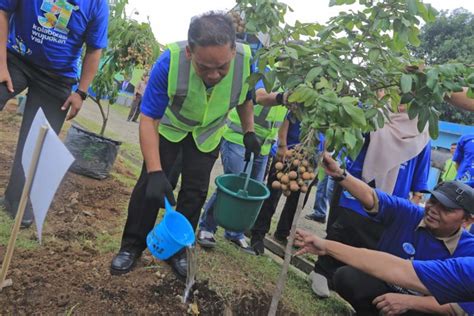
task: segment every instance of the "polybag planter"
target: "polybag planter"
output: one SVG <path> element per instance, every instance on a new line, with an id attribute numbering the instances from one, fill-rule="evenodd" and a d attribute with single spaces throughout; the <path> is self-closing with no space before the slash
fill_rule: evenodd
<path id="1" fill-rule="evenodd" d="M 108 176 L 117 156 L 121 142 L 110 139 L 85 130 L 77 126 L 73 125 L 68 131 L 65 142 L 66 146 L 75 158 L 75 160 L 70 169 L 72 172 L 97 179 L 104 179 Z"/>

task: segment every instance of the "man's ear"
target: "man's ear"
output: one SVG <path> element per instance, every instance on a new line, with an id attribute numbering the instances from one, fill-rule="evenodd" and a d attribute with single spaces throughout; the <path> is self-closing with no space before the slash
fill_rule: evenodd
<path id="1" fill-rule="evenodd" d="M 186 50 L 185 51 L 187 60 L 191 60 L 192 54 L 191 48 L 190 48 L 188 44 L 186 47 Z"/>

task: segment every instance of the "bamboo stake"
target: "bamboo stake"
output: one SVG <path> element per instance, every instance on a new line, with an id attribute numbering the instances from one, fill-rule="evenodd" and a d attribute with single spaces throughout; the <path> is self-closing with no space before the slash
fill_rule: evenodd
<path id="1" fill-rule="evenodd" d="M 288 241 L 285 250 L 285 256 L 284 261 L 279 279 L 275 290 L 272 299 L 269 311 L 267 316 L 275 316 L 278 308 L 278 304 L 281 298 L 286 283 L 288 271 L 292 254 L 292 249 L 296 231 L 298 220 L 303 209 L 304 204 L 305 194 L 300 193 L 295 214 L 293 220 L 291 229 Z"/>
<path id="2" fill-rule="evenodd" d="M 34 150 L 33 155 L 28 174 L 26 178 L 25 183 L 18 208 L 5 256 L 3 261 L 2 268 L 0 275 L 0 293 L 3 288 L 12 285 L 12 279 L 5 280 L 13 254 L 16 241 L 27 203 L 31 188 L 33 182 L 37 167 L 43 144 L 49 128 L 44 124 L 40 129 Z"/>

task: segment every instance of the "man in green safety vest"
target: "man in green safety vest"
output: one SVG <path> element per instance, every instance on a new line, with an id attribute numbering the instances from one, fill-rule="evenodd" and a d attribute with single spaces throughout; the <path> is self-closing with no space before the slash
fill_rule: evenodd
<path id="1" fill-rule="evenodd" d="M 120 251 L 111 262 L 111 274 L 123 274 L 130 271 L 146 246 L 146 236 L 154 226 L 159 208 L 163 206 L 165 196 L 172 205 L 176 204 L 171 185 L 167 178 L 174 164 L 178 152 L 182 150 L 182 183 L 177 202 L 177 208 L 196 228 L 201 210 L 207 195 L 211 171 L 219 152 L 219 146 L 226 127 L 228 113 L 235 108 L 243 130 L 243 142 L 248 155 L 251 151 L 257 156 L 260 152 L 260 144 L 254 130 L 252 98 L 246 81 L 251 72 L 251 52 L 248 46 L 236 42 L 235 31 L 231 19 L 223 13 L 210 12 L 192 19 L 188 33 L 188 41 L 168 45 L 168 49 L 159 57 L 153 68 L 141 107 L 142 114 L 139 126 L 140 143 L 144 161 L 141 173 L 132 193 L 128 209 L 127 221 L 124 229 Z M 187 268 L 187 260 L 184 249 L 168 260 L 175 272 L 180 276 L 186 276 Z"/>
<path id="2" fill-rule="evenodd" d="M 259 181 L 263 181 L 268 159 L 272 144 L 276 137 L 279 128 L 283 122 L 286 116 L 287 108 L 282 105 L 288 96 L 282 92 L 277 92 L 267 93 L 264 87 L 263 81 L 259 81 L 255 87 L 257 104 L 254 108 L 254 121 L 256 134 L 262 146 L 260 155 L 255 157 L 251 174 L 251 178 Z M 224 139 L 221 145 L 221 158 L 224 169 L 224 173 L 232 173 L 237 174 L 243 171 L 245 150 L 242 138 L 243 132 L 237 112 L 234 110 L 229 114 L 228 127 L 223 136 Z M 199 230 L 197 242 L 203 247 L 208 248 L 214 248 L 216 243 L 214 236 L 217 229 L 217 225 L 213 216 L 213 210 L 216 197 L 215 192 L 206 205 L 199 224 Z M 254 250 L 247 243 L 243 232 L 234 232 L 225 230 L 224 237 L 238 246 L 246 253 L 255 254 Z"/>

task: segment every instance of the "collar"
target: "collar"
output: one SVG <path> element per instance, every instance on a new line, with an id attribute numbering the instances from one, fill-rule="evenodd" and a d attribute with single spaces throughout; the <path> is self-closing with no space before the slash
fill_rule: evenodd
<path id="1" fill-rule="evenodd" d="M 462 228 L 459 228 L 459 229 L 456 233 L 451 236 L 447 237 L 434 237 L 439 240 L 443 242 L 446 248 L 447 248 L 451 255 L 453 255 L 459 243 L 459 241 L 462 235 Z M 427 229 L 425 223 L 423 219 L 422 218 L 416 229 L 417 230 L 420 228 Z"/>

